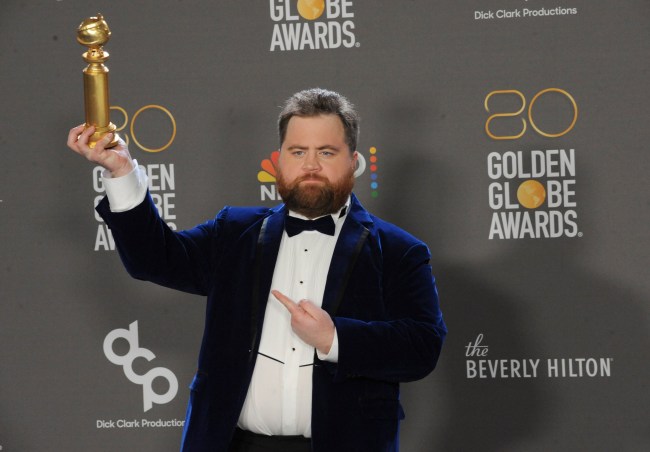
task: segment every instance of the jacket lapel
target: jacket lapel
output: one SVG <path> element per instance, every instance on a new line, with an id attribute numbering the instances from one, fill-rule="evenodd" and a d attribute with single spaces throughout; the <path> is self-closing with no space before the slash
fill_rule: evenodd
<path id="1" fill-rule="evenodd" d="M 323 299 L 322 308 L 332 316 L 335 316 L 344 294 L 355 263 L 369 234 L 369 226 L 373 223 L 368 213 L 361 205 L 353 193 L 351 197 L 350 211 L 340 233 L 332 258 L 327 278 Z"/>
<path id="2" fill-rule="evenodd" d="M 251 312 L 251 341 L 250 350 L 256 350 L 260 331 L 262 326 L 265 308 L 270 290 L 280 244 L 284 229 L 285 206 L 282 205 L 273 209 L 271 215 L 265 218 L 262 224 L 257 241 L 255 254 L 253 288 Z"/>

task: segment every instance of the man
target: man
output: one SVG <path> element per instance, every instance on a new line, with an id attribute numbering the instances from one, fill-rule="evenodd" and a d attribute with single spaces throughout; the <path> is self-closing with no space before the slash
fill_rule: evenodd
<path id="1" fill-rule="evenodd" d="M 446 330 L 439 308 L 426 245 L 395 226 L 368 214 L 352 193 L 357 155 L 358 116 L 348 100 L 336 93 L 318 88 L 295 93 L 286 103 L 279 117 L 280 153 L 276 186 L 285 204 L 272 208 L 224 208 L 214 219 L 187 231 L 173 232 L 161 220 L 147 192 L 146 176 L 136 165 L 123 142 L 113 149 L 105 149 L 112 136 L 106 136 L 90 149 L 87 142 L 94 129 L 72 128 L 67 146 L 104 167 L 107 196 L 96 208 L 111 229 L 124 264 L 131 276 L 207 297 L 206 323 L 196 375 L 193 379 L 181 451 L 256 451 L 373 452 L 398 450 L 398 423 L 404 416 L 399 400 L 399 382 L 421 379 L 435 368 Z"/>

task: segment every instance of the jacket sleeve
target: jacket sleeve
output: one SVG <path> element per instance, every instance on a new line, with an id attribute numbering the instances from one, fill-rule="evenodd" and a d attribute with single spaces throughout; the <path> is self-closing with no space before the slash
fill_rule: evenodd
<path id="1" fill-rule="evenodd" d="M 129 274 L 136 279 L 146 280 L 171 288 L 195 294 L 205 295 L 209 292 L 210 272 L 217 252 L 219 231 L 227 214 L 228 208 L 223 209 L 216 218 L 187 231 L 176 232 L 171 230 L 161 218 L 148 192 L 143 202 L 131 210 L 117 213 L 111 212 L 108 199 L 104 198 L 98 205 L 96 209 L 111 230 L 120 256 Z"/>
<path id="2" fill-rule="evenodd" d="M 393 257 L 384 275 L 383 294 L 378 303 L 382 304 L 383 318 L 362 320 L 343 317 L 334 317 L 339 341 L 339 363 L 330 367 L 335 369 L 335 382 L 348 378 L 362 377 L 392 382 L 411 381 L 423 378 L 433 370 L 437 362 L 447 330 L 440 311 L 437 290 L 429 263 L 430 255 L 428 248 L 422 242 L 417 242 Z"/>

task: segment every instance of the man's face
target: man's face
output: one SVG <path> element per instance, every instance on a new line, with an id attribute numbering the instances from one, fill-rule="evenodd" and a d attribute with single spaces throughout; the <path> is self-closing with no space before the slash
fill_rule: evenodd
<path id="1" fill-rule="evenodd" d="M 310 117 L 292 117 L 288 123 L 284 141 L 281 146 L 278 168 L 277 181 L 278 191 L 288 208 L 306 216 L 312 218 L 335 212 L 342 207 L 352 190 L 354 183 L 354 171 L 356 166 L 357 152 L 351 152 L 346 142 L 343 124 L 338 116 L 329 114 Z"/>

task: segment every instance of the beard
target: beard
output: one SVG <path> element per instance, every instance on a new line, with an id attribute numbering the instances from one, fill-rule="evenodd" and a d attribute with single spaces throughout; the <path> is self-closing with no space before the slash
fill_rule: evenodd
<path id="1" fill-rule="evenodd" d="M 286 206 L 291 210 L 312 219 L 339 211 L 346 202 L 354 186 L 354 171 L 350 169 L 350 172 L 342 177 L 339 181 L 332 183 L 327 179 L 317 175 L 307 175 L 300 177 L 289 184 L 284 178 L 280 170 L 277 174 L 277 185 L 278 191 Z M 300 183 L 307 180 L 317 180 L 322 182 L 322 184 L 302 184 Z"/>

